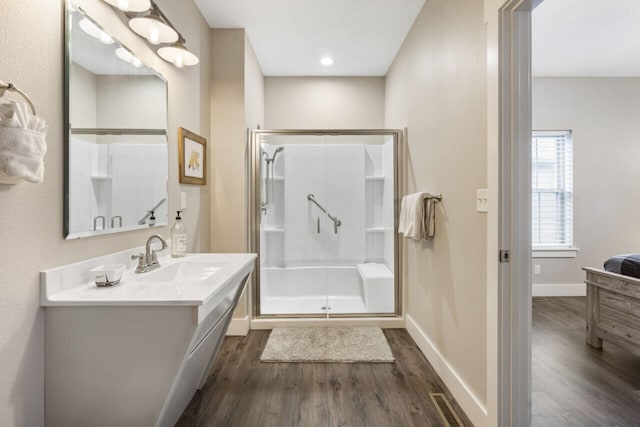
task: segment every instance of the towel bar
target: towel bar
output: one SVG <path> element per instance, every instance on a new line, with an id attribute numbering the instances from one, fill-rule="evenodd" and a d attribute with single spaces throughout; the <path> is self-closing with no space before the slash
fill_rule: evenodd
<path id="1" fill-rule="evenodd" d="M 5 83 L 1 81 L 0 82 L 0 96 L 1 98 L 4 94 L 6 90 L 16 92 L 22 96 L 27 102 L 29 105 L 31 109 L 33 114 L 36 115 L 36 111 L 34 106 L 32 102 L 26 93 L 25 93 L 13 84 L 11 83 Z"/>
<path id="2" fill-rule="evenodd" d="M 438 194 L 440 195 L 430 196 L 428 196 L 427 199 L 434 199 L 439 202 L 442 201 L 442 194 Z"/>

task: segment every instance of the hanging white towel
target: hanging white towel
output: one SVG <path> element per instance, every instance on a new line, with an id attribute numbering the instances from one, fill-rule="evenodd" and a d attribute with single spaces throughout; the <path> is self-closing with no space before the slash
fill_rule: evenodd
<path id="1" fill-rule="evenodd" d="M 44 156 L 47 150 L 45 137 L 47 129 L 44 120 L 32 114 L 28 104 L 12 102 L 0 105 L 0 182 L 7 183 L 15 183 L 15 179 L 22 179 L 36 183 L 42 183 L 44 174 Z"/>
<path id="2" fill-rule="evenodd" d="M 429 193 L 423 192 L 419 192 L 404 196 L 401 202 L 401 206 L 399 222 L 398 232 L 408 238 L 415 240 L 427 239 L 434 236 L 435 232 L 435 200 Z"/>

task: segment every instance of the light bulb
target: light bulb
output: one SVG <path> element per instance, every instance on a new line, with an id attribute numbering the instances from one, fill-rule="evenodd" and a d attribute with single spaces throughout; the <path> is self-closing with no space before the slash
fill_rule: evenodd
<path id="1" fill-rule="evenodd" d="M 118 0 L 118 8 L 124 11 L 128 11 L 129 9 L 129 0 Z"/>
<path id="2" fill-rule="evenodd" d="M 159 43 L 159 31 L 156 25 L 151 25 L 149 29 L 149 42 L 155 45 Z"/>
<path id="3" fill-rule="evenodd" d="M 131 62 L 134 67 L 138 68 L 142 66 L 142 64 L 141 60 L 134 56 L 133 55 Z"/>
<path id="4" fill-rule="evenodd" d="M 184 62 L 183 57 L 181 53 L 177 53 L 175 60 L 175 63 L 176 67 L 181 68 L 184 66 Z"/>
<path id="5" fill-rule="evenodd" d="M 83 18 L 79 23 L 80 28 L 86 33 L 92 37 L 96 38 L 101 42 L 105 44 L 112 44 L 113 40 L 110 35 L 106 33 L 95 24 L 87 18 Z"/>
<path id="6" fill-rule="evenodd" d="M 100 35 L 100 41 L 105 44 L 112 44 L 113 42 L 113 40 L 111 36 L 104 32 L 103 31 Z"/>
<path id="7" fill-rule="evenodd" d="M 122 47 L 120 47 L 115 50 L 116 57 L 117 56 L 122 60 L 126 62 L 131 62 L 132 58 L 132 54 L 127 50 Z"/>

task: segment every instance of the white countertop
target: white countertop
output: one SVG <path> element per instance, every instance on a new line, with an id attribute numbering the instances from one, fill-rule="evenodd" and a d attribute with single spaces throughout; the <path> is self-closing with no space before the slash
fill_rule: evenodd
<path id="1" fill-rule="evenodd" d="M 69 306 L 172 305 L 204 305 L 221 289 L 231 282 L 248 274 L 252 271 L 256 254 L 241 253 L 237 254 L 189 254 L 182 258 L 172 258 L 166 255 L 160 257 L 160 269 L 145 273 L 134 273 L 135 267 L 129 260 L 119 284 L 109 287 L 97 287 L 89 275 L 89 270 L 101 264 L 122 263 L 138 249 L 122 252 L 44 271 L 41 274 L 41 306 Z M 219 263 L 221 268 L 205 280 L 181 281 L 155 281 L 150 279 L 153 274 L 173 264 L 186 261 Z"/>

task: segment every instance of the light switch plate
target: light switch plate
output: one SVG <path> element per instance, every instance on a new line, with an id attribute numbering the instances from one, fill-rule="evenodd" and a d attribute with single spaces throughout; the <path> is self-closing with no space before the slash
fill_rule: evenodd
<path id="1" fill-rule="evenodd" d="M 487 189 L 477 189 L 477 200 L 476 198 L 477 210 L 479 212 L 488 212 L 488 197 L 487 193 L 488 193 Z"/>
<path id="2" fill-rule="evenodd" d="M 185 210 L 187 206 L 187 196 L 185 192 L 181 192 L 181 202 L 180 209 Z"/>

